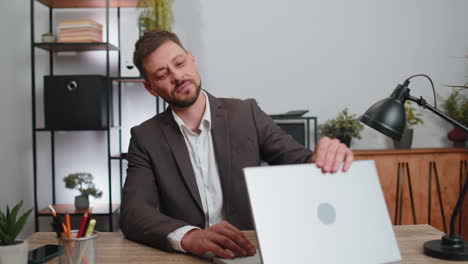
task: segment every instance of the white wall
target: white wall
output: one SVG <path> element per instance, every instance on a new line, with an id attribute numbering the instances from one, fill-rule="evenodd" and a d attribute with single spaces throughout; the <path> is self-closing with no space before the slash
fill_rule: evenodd
<path id="1" fill-rule="evenodd" d="M 0 31 L 4 36 L 0 42 L 0 78 L 1 82 L 0 109 L 0 121 L 1 125 L 0 134 L 0 207 L 3 211 L 8 203 L 12 208 L 19 200 L 24 200 L 23 211 L 33 207 L 32 178 L 32 145 L 31 122 L 31 85 L 30 60 L 29 1 L 0 1 L 1 14 L 0 19 Z M 33 229 L 33 217 L 30 217 L 29 222 L 22 236 L 31 233 Z"/>
<path id="2" fill-rule="evenodd" d="M 175 20 L 174 30 L 178 33 L 188 49 L 192 50 L 200 65 L 204 88 L 219 97 L 256 98 L 267 113 L 278 113 L 294 109 L 309 109 L 311 115 L 318 116 L 320 124 L 347 106 L 352 113 L 360 114 L 376 101 L 386 96 L 407 77 L 416 73 L 426 73 L 432 77 L 440 94 L 447 94 L 449 90 L 442 84 L 465 84 L 468 74 L 467 60 L 460 57 L 468 53 L 468 37 L 466 33 L 468 2 L 461 0 L 400 0 L 386 1 L 364 0 L 347 1 L 343 0 L 286 1 L 272 0 L 176 0 L 174 4 Z M 32 206 L 32 170 L 29 36 L 29 1 L 14 1 L 7 3 L 1 2 L 3 13 L 0 17 L 2 31 L 11 35 L 0 42 L 2 83 L 4 87 L 0 102 L 0 115 L 3 128 L 0 132 L 0 161 L 2 172 L 0 178 L 0 206 L 24 198 L 28 206 Z M 72 202 L 75 192 L 63 189 L 62 177 L 71 172 L 86 170 L 96 174 L 98 186 L 106 192 L 100 202 L 107 202 L 107 166 L 105 134 L 101 132 L 57 133 L 56 151 L 57 155 L 57 197 L 60 202 Z M 139 85 L 125 84 L 123 91 L 123 150 L 128 148 L 129 128 L 152 116 L 155 109 L 154 99 Z M 55 55 L 56 74 L 103 74 L 104 56 L 100 53 L 92 52 L 69 56 Z M 444 147 L 450 145 L 445 136 L 450 127 L 446 122 L 425 111 L 425 125 L 416 127 L 414 147 Z M 133 9 L 122 9 L 122 69 L 125 76 L 137 75 L 136 71 L 125 69 L 126 61 L 131 61 L 134 43 L 137 37 L 136 24 L 137 11 Z M 50 203 L 50 150 L 48 133 L 40 133 L 38 148 L 40 195 L 40 208 Z M 366 127 L 362 140 L 353 142 L 353 149 L 391 147 L 387 138 Z M 90 17 L 103 23 L 102 15 L 96 11 L 86 9 L 61 12 L 55 15 L 56 20 Z M 414 96 L 422 96 L 432 103 L 432 93 L 426 80 L 415 78 L 410 87 Z M 37 84 L 40 93 L 42 87 L 42 76 L 48 74 L 47 53 L 37 50 Z M 41 10 L 37 14 L 36 40 L 47 29 L 47 13 Z M 42 97 L 37 96 L 38 125 L 43 124 Z M 118 187 L 115 180 L 113 192 L 118 200 Z M 116 35 L 112 32 L 110 40 L 116 44 Z M 36 8 L 40 10 L 41 4 L 36 3 Z"/>
<path id="3" fill-rule="evenodd" d="M 468 53 L 468 35 L 466 31 L 468 2 L 461 0 L 452 1 L 436 0 L 402 0 L 386 1 L 364 0 L 347 1 L 341 0 L 289 1 L 269 0 L 201 1 L 204 14 L 203 19 L 204 67 L 206 71 L 205 88 L 220 96 L 247 98 L 255 97 L 267 113 L 276 113 L 294 109 L 309 109 L 311 115 L 318 116 L 320 124 L 346 107 L 353 113 L 361 114 L 373 103 L 389 95 L 399 82 L 416 73 L 425 73 L 431 76 L 439 93 L 445 94 L 449 91 L 442 84 L 465 84 L 468 76 L 468 59 L 459 58 Z M 452 127 L 426 111 L 424 117 L 426 124 L 415 128 L 414 147 L 444 147 L 450 144 L 446 139 L 446 132 Z M 391 147 L 386 137 L 366 127 L 362 140 L 353 142 L 353 148 L 382 148 Z M 410 86 L 413 96 L 422 96 L 432 103 L 432 93 L 428 82 L 423 79 L 415 79 Z"/>

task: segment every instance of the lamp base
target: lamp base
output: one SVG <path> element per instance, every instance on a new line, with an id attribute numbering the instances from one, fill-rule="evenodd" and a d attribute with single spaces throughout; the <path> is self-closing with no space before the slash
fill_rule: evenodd
<path id="1" fill-rule="evenodd" d="M 452 236 L 448 235 L 444 235 L 441 240 L 434 240 L 424 243 L 424 253 L 425 255 L 440 259 L 449 260 L 464 261 L 468 261 L 468 241 L 464 241 L 463 237 L 456 235 Z"/>

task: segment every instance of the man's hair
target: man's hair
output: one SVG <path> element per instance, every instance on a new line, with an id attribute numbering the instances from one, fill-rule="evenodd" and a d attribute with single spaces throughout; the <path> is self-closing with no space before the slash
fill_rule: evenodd
<path id="1" fill-rule="evenodd" d="M 143 61 L 145 57 L 159 48 L 163 44 L 168 41 L 172 41 L 185 50 L 179 39 L 176 34 L 168 31 L 162 30 L 149 30 L 144 33 L 144 35 L 139 38 L 135 45 L 135 49 L 133 59 L 134 64 L 138 69 L 144 78 L 147 80 L 147 75 L 143 68 Z"/>

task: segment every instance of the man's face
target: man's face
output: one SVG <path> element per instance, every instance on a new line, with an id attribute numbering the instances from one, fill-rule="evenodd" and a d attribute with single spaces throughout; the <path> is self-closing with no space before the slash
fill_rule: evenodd
<path id="1" fill-rule="evenodd" d="M 198 71 L 198 67 L 194 57 L 190 52 L 187 52 L 175 43 L 171 41 L 166 41 L 156 50 L 143 59 L 143 65 L 147 78 L 145 81 L 145 88 L 152 94 L 156 96 L 161 96 L 169 105 L 180 108 L 188 107 L 196 101 L 200 92 L 201 86 L 201 80 Z"/>

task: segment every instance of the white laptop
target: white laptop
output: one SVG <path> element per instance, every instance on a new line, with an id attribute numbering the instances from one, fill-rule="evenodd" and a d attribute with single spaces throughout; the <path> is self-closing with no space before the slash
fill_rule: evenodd
<path id="1" fill-rule="evenodd" d="M 324 174 L 313 164 L 256 167 L 243 169 L 245 177 L 259 243 L 259 252 L 256 257 L 243 258 L 231 260 L 215 259 L 214 263 L 244 263 L 283 264 L 287 263 L 348 264 L 361 264 L 394 263 L 400 261 L 401 257 L 382 192 L 374 161 L 355 161 L 347 173 Z"/>

